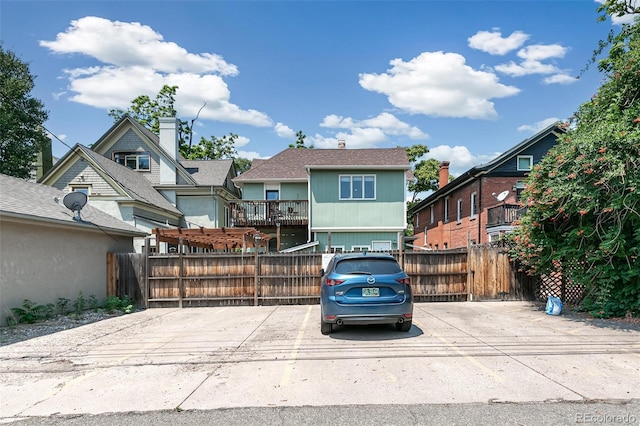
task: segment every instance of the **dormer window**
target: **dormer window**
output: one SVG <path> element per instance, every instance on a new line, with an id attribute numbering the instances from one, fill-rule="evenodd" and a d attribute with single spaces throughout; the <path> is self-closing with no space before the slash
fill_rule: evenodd
<path id="1" fill-rule="evenodd" d="M 122 165 L 130 168 L 134 170 L 143 171 L 150 171 L 150 157 L 148 152 L 117 152 L 113 154 L 114 158 L 114 161 Z"/>
<path id="2" fill-rule="evenodd" d="M 530 171 L 532 170 L 533 162 L 533 156 L 529 155 L 519 155 L 521 156 L 517 156 L 517 170 L 520 171 Z"/>

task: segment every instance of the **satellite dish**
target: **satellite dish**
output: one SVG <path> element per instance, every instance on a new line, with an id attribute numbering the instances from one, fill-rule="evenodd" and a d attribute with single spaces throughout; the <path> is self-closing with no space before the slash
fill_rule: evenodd
<path id="1" fill-rule="evenodd" d="M 496 197 L 499 201 L 503 201 L 507 196 L 509 194 L 509 190 L 505 190 L 496 196 Z"/>
<path id="2" fill-rule="evenodd" d="M 76 213 L 74 220 L 81 221 L 80 212 L 87 202 L 88 198 L 86 194 L 78 191 L 74 191 L 69 193 L 64 196 L 63 200 L 63 204 L 70 210 Z"/>

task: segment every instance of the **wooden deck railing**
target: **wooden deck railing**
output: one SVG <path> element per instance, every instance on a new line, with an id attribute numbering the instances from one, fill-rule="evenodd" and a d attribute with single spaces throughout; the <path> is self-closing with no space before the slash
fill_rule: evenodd
<path id="1" fill-rule="evenodd" d="M 308 226 L 308 200 L 239 200 L 230 202 L 232 226 L 237 227 L 276 226 L 278 223 L 283 226 L 289 225 Z"/>

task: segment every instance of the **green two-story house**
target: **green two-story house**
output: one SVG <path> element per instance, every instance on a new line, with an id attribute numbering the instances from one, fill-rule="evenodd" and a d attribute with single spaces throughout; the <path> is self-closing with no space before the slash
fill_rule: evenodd
<path id="1" fill-rule="evenodd" d="M 266 160 L 254 160 L 251 169 L 234 179 L 234 183 L 242 189 L 242 200 L 230 202 L 233 226 L 251 226 L 274 236 L 270 242 L 270 250 L 285 251 L 307 249 L 325 252 L 361 251 L 365 250 L 382 251 L 396 250 L 401 246 L 406 225 L 406 206 L 405 193 L 407 178 L 411 176 L 410 164 L 404 148 L 374 149 L 313 149 L 289 148 Z"/>

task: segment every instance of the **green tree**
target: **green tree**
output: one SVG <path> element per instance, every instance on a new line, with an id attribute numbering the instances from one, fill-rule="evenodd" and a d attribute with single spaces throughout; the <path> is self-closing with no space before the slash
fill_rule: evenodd
<path id="1" fill-rule="evenodd" d="M 209 139 L 202 137 L 198 145 L 195 145 L 190 152 L 182 152 L 183 156 L 188 159 L 201 159 L 205 160 L 216 159 L 233 159 L 237 158 L 237 151 L 234 144 L 238 136 L 230 132 L 229 136 L 224 135 L 220 138 L 213 136 Z"/>
<path id="2" fill-rule="evenodd" d="M 238 175 L 243 173 L 249 170 L 251 167 L 252 162 L 248 159 L 239 157 L 234 160 L 235 168 L 236 166 L 236 171 Z"/>
<path id="3" fill-rule="evenodd" d="M 409 213 L 413 207 L 420 202 L 419 194 L 430 191 L 434 191 L 438 189 L 439 168 L 439 161 L 435 159 L 419 159 L 429 152 L 428 146 L 419 144 L 405 148 L 410 163 L 412 167 L 412 172 L 414 176 L 414 180 L 410 181 L 407 186 L 408 191 L 412 194 L 411 200 L 407 201 L 407 223 L 410 225 L 406 232 L 407 235 L 413 235 L 412 218 Z"/>
<path id="4" fill-rule="evenodd" d="M 192 129 L 197 116 L 189 122 L 180 119 L 179 126 L 179 151 L 184 158 L 193 160 L 234 159 L 237 169 L 245 170 L 248 160 L 239 161 L 237 152 L 234 145 L 238 135 L 231 133 L 220 138 L 212 135 L 209 139 L 202 137 L 197 145 L 192 145 Z M 164 85 L 154 99 L 144 95 L 136 97 L 127 110 L 113 109 L 108 113 L 116 121 L 120 120 L 125 114 L 130 116 L 156 134 L 159 134 L 159 118 L 164 117 L 176 117 L 175 100 L 178 86 L 172 86 Z"/>
<path id="5" fill-rule="evenodd" d="M 0 45 L 0 173 L 21 178 L 29 178 L 35 168 L 35 164 L 38 153 L 50 146 L 50 141 L 43 126 L 48 118 L 48 112 L 44 110 L 44 104 L 30 95 L 34 87 L 34 78 L 31 74 L 28 65 L 17 57 L 13 52 L 6 50 Z"/>
<path id="6" fill-rule="evenodd" d="M 295 134 L 297 138 L 295 144 L 289 144 L 290 149 L 291 148 L 306 148 L 313 149 L 314 147 L 315 146 L 311 145 L 307 147 L 305 144 L 306 135 L 300 130 Z"/>
<path id="7" fill-rule="evenodd" d="M 412 194 L 412 198 L 411 203 L 415 204 L 419 201 L 418 196 L 422 192 L 434 191 L 438 189 L 439 169 L 440 162 L 435 159 L 427 159 L 419 160 L 422 156 L 429 152 L 428 146 L 420 144 L 405 148 L 412 167 L 413 173 L 415 180 L 408 183 L 408 189 Z"/>
<path id="8" fill-rule="evenodd" d="M 640 26 L 637 21 L 631 25 L 624 25 L 619 33 L 611 39 L 608 57 L 598 62 L 598 69 L 605 74 L 604 83 L 593 98 L 581 105 L 573 118 L 568 122 L 566 134 L 560 137 L 558 143 L 534 169 L 527 180 L 524 195 L 529 212 L 521 220 L 521 225 L 512 236 L 514 243 L 511 253 L 533 274 L 550 272 L 562 267 L 562 273 L 573 283 L 585 285 L 587 290 L 584 306 L 597 316 L 640 315 L 640 221 Z"/>

